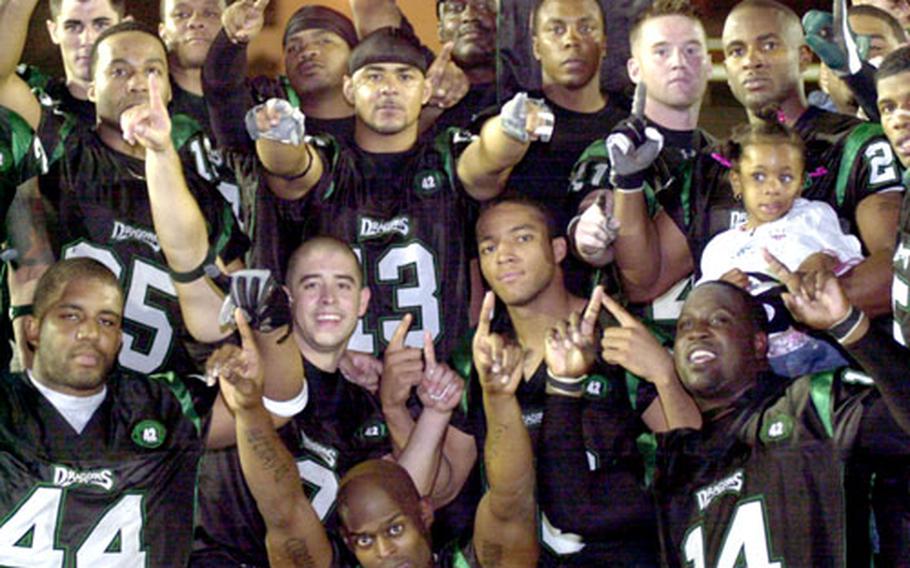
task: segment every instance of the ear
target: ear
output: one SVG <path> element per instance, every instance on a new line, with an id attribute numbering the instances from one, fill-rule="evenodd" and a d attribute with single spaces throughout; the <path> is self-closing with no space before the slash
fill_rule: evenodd
<path id="1" fill-rule="evenodd" d="M 801 73 L 806 71 L 813 60 L 813 54 L 808 45 L 804 44 L 799 46 L 799 68 Z"/>
<path id="2" fill-rule="evenodd" d="M 166 30 L 165 23 L 158 23 L 158 34 L 169 50 L 173 47 L 170 45 L 168 36 Z"/>
<path id="3" fill-rule="evenodd" d="M 40 334 L 40 323 L 33 315 L 24 316 L 24 329 L 26 341 L 31 348 L 36 351 L 38 347 Z"/>
<path id="4" fill-rule="evenodd" d="M 424 79 L 422 83 L 423 87 L 423 93 L 421 99 L 421 106 L 426 105 L 429 101 L 432 95 L 432 88 L 428 79 Z"/>
<path id="5" fill-rule="evenodd" d="M 354 89 L 352 77 L 346 74 L 343 79 L 343 95 L 348 104 L 354 106 Z"/>
<path id="6" fill-rule="evenodd" d="M 754 347 L 757 359 L 762 360 L 767 359 L 768 345 L 768 335 L 764 332 L 759 332 L 754 335 L 753 342 L 753 347 Z"/>
<path id="7" fill-rule="evenodd" d="M 532 35 L 532 55 L 536 61 L 540 62 L 541 58 L 539 53 L 538 40 L 537 35 Z"/>
<path id="8" fill-rule="evenodd" d="M 360 304 L 358 312 L 358 317 L 363 317 L 367 310 L 371 296 L 371 289 L 365 286 L 361 289 L 360 296 Z"/>
<path id="9" fill-rule="evenodd" d="M 434 519 L 433 508 L 428 498 L 424 497 L 420 499 L 419 506 L 419 512 L 421 521 L 425 528 L 426 534 L 429 534 Z"/>
<path id="10" fill-rule="evenodd" d="M 89 101 L 93 103 L 97 103 L 96 97 L 96 93 L 95 82 L 91 81 L 87 88 L 86 95 Z"/>
<path id="11" fill-rule="evenodd" d="M 56 22 L 50 19 L 46 20 L 46 27 L 51 40 L 54 45 L 60 45 L 60 41 L 57 37 L 57 30 L 58 28 Z"/>
<path id="12" fill-rule="evenodd" d="M 627 59 L 627 72 L 629 77 L 632 82 L 637 85 L 641 81 L 640 74 L 641 70 L 638 62 L 634 56 Z"/>
<path id="13" fill-rule="evenodd" d="M 734 196 L 742 196 L 742 182 L 740 173 L 736 169 L 731 169 L 728 175 Z"/>
<path id="14" fill-rule="evenodd" d="M 566 257 L 568 248 L 566 237 L 557 237 L 552 239 L 551 238 L 551 243 L 556 264 L 560 264 Z"/>

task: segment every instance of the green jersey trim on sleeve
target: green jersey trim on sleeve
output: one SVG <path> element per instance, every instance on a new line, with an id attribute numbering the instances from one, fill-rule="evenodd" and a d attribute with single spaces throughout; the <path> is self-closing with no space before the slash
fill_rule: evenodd
<path id="1" fill-rule="evenodd" d="M 883 130 L 880 124 L 867 122 L 857 126 L 851 131 L 846 140 L 842 154 L 836 181 L 836 198 L 838 206 L 842 206 L 845 200 L 847 186 L 850 179 L 850 174 L 857 157 L 863 146 L 871 139 L 877 136 L 883 136 Z"/>
<path id="2" fill-rule="evenodd" d="M 183 414 L 194 426 L 198 435 L 202 436 L 203 428 L 203 424 L 201 418 L 196 411 L 195 404 L 189 391 L 185 385 L 174 372 L 166 372 L 149 375 L 149 380 L 158 381 L 168 388 L 175 397 L 179 403 Z"/>
<path id="3" fill-rule="evenodd" d="M 185 114 L 176 114 L 171 118 L 172 124 L 171 138 L 174 145 L 178 151 L 184 144 L 197 133 L 202 131 L 200 124 L 193 118 Z"/>
<path id="4" fill-rule="evenodd" d="M 296 108 L 300 108 L 300 99 L 298 95 L 291 84 L 287 76 L 282 75 L 279 79 L 281 86 L 284 91 L 286 95 L 287 100 Z"/>
<path id="5" fill-rule="evenodd" d="M 829 371 L 813 374 L 810 378 L 810 396 L 813 404 L 825 427 L 825 429 L 829 437 L 833 437 L 834 432 L 833 428 L 832 407 L 831 403 L 834 372 Z"/>

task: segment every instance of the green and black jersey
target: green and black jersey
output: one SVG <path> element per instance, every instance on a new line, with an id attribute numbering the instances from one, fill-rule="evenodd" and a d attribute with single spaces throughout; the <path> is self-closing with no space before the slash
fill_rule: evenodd
<path id="1" fill-rule="evenodd" d="M 209 413 L 218 389 L 207 389 L 202 396 L 194 397 L 174 374 L 143 376 L 116 372 L 107 382 L 105 399 L 79 434 L 24 374 L 0 375 L 0 479 L 4 479 L 0 497 L 0 566 L 41 568 L 115 566 L 141 566 L 166 568 L 185 565 L 191 547 L 197 466 L 204 446 Z"/>
<path id="2" fill-rule="evenodd" d="M 144 374 L 172 369 L 184 374 L 195 372 L 196 366 L 184 345 L 188 338 L 179 307 L 175 288 L 153 226 L 143 161 L 112 150 L 103 143 L 95 131 L 68 117 L 45 112 L 39 130 L 41 141 L 51 160 L 50 173 L 41 178 L 40 190 L 59 220 L 49 229 L 53 248 L 60 258 L 87 256 L 102 262 L 118 276 L 126 294 L 123 331 L 124 339 L 118 362 L 124 368 Z M 226 263 L 241 257 L 249 242 L 239 229 L 231 208 L 215 188 L 215 175 L 206 159 L 203 138 L 198 134 L 189 134 L 175 122 L 174 136 L 184 135 L 177 143 L 188 188 L 196 199 L 208 223 L 210 244 Z"/>
<path id="3" fill-rule="evenodd" d="M 734 411 L 723 418 L 707 422 L 701 431 L 677 430 L 659 437 L 657 490 L 662 518 L 664 553 L 670 566 L 846 566 L 843 473 L 845 461 L 853 454 L 874 456 L 882 452 L 910 455 L 910 438 L 893 422 L 869 376 L 847 368 L 838 371 L 807 376 L 792 382 L 769 375 L 759 376 L 756 388 L 737 402 Z"/>

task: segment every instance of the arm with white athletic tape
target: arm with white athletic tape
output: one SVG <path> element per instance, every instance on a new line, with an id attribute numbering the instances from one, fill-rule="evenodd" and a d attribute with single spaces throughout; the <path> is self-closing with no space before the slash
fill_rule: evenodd
<path id="1" fill-rule="evenodd" d="M 274 98 L 249 110 L 245 118 L 248 133 L 255 142 L 257 155 L 265 170 L 267 183 L 270 189 L 280 198 L 290 200 L 300 199 L 316 186 L 323 174 L 325 166 L 321 155 L 305 137 L 305 117 L 299 109 L 295 108 L 286 100 Z"/>
<path id="2" fill-rule="evenodd" d="M 613 215 L 618 227 L 616 237 L 612 243 L 614 258 L 626 288 L 630 291 L 648 288 L 656 282 L 660 274 L 662 241 L 656 223 L 651 217 L 643 188 L 647 174 L 662 149 L 663 139 L 659 132 L 645 123 L 644 110 L 648 91 L 641 81 L 636 87 L 632 114 L 628 119 L 617 124 L 605 142 L 611 165 L 611 182 L 614 188 Z"/>
<path id="3" fill-rule="evenodd" d="M 554 114 L 543 100 L 529 98 L 526 92 L 520 92 L 503 105 L 499 115 L 486 121 L 479 136 L 472 141 L 460 156 L 457 166 L 457 174 L 469 195 L 478 200 L 486 200 L 496 197 L 503 189 L 512 170 L 524 157 L 531 143 L 535 141 L 548 142 L 552 136 L 555 120 Z"/>

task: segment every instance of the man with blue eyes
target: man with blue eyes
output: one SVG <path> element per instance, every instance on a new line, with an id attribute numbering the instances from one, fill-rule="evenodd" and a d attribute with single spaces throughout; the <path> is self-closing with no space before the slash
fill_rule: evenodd
<path id="1" fill-rule="evenodd" d="M 860 237 L 868 256 L 864 261 L 841 277 L 850 298 L 874 317 L 889 311 L 887 289 L 890 284 L 890 263 L 900 199 L 900 167 L 877 126 L 807 106 L 801 75 L 810 58 L 798 16 L 789 8 L 772 0 L 747 0 L 735 6 L 725 21 L 723 36 L 728 83 L 736 98 L 743 104 L 750 121 L 779 119 L 794 127 L 807 142 L 805 198 L 823 200 L 833 206 L 852 233 Z M 736 202 L 727 180 L 729 167 L 710 149 L 696 157 L 688 174 L 677 176 L 661 201 L 672 224 L 646 220 L 633 252 L 656 262 L 622 272 L 627 291 L 632 301 L 651 301 L 690 273 L 699 262 L 702 250 L 713 235 L 740 224 L 744 219 L 742 205 Z"/>
<path id="2" fill-rule="evenodd" d="M 170 101 L 167 54 L 161 39 L 139 24 L 125 21 L 102 32 L 92 51 L 92 80 L 87 93 L 96 106 L 97 124 L 91 126 L 67 116 L 44 111 L 38 135 L 51 160 L 50 172 L 40 179 L 40 190 L 58 223 L 45 227 L 46 221 L 19 217 L 14 222 L 49 232 L 51 252 L 59 258 L 88 255 L 103 262 L 124 281 L 127 292 L 124 326 L 126 339 L 118 359 L 121 366 L 139 372 L 149 373 L 169 369 L 188 374 L 199 367 L 183 343 L 189 339 L 177 300 L 177 292 L 153 222 L 146 173 L 147 147 L 127 135 L 123 116 L 150 103 L 152 77 L 157 84 L 156 95 L 164 102 Z M 230 270 L 238 266 L 248 243 L 236 225 L 230 207 L 209 181 L 194 173 L 198 157 L 188 147 L 202 142 L 193 137 L 177 149 L 186 185 L 207 220 L 208 239 L 218 250 L 212 254 L 220 258 Z M 30 103 L 38 108 L 38 101 L 32 96 Z"/>
<path id="3" fill-rule="evenodd" d="M 661 405 L 675 404 L 680 390 L 673 384 L 657 384 L 656 394 L 652 385 L 625 377 L 621 369 L 595 357 L 590 345 L 589 374 L 575 378 L 562 377 L 584 407 L 582 430 L 593 468 L 606 472 L 621 490 L 609 491 L 609 505 L 590 514 L 621 529 L 594 536 L 565 533 L 583 533 L 586 528 L 565 517 L 552 518 L 553 511 L 566 509 L 563 502 L 574 497 L 556 492 L 540 492 L 542 561 L 545 566 L 571 564 L 591 566 L 623 565 L 658 566 L 656 514 L 644 485 L 645 471 L 643 459 L 634 440 L 649 429 L 662 430 L 668 426 Z M 557 441 L 543 439 L 542 429 L 551 386 L 558 380 L 545 359 L 545 343 L 551 328 L 562 326 L 586 310 L 587 299 L 573 295 L 567 290 L 559 263 L 567 253 L 566 239 L 556 234 L 547 210 L 523 197 L 504 197 L 484 206 L 475 229 L 483 277 L 505 308 L 490 325 L 500 339 L 518 342 L 524 351 L 516 395 L 524 421 L 530 433 L 540 479 L 550 464 L 544 453 L 561 449 Z M 479 441 L 496 433 L 486 429 L 479 406 L 474 406 L 476 435 Z M 482 381 L 472 379 L 469 401 L 479 400 Z M 683 401 L 690 416 L 698 416 L 690 401 Z M 599 287 L 592 300 L 600 310 Z M 553 477 L 563 478 L 567 469 Z"/>
<path id="4" fill-rule="evenodd" d="M 88 88 L 91 81 L 90 57 L 94 41 L 103 30 L 121 21 L 125 14 L 125 0 L 49 0 L 51 19 L 45 23 L 53 43 L 59 47 L 65 74 L 64 78 L 49 78 L 33 67 L 25 67 L 20 78 L 17 74 L 17 66 L 26 42 L 30 18 L 39 0 L 15 0 L 6 3 L 0 12 L 8 32 L 3 34 L 0 64 L 0 104 L 20 114 L 36 129 L 41 116 L 40 107 L 31 104 L 29 88 L 33 88 L 42 94 L 41 103 L 71 114 L 90 125 L 95 123 L 94 105 L 88 98 Z"/>
<path id="5" fill-rule="evenodd" d="M 361 566 L 368 568 L 393 566 L 417 568 L 496 567 L 532 568 L 537 565 L 538 553 L 534 467 L 530 441 L 515 394 L 521 379 L 521 348 L 489 331 L 494 298 L 489 293 L 484 303 L 480 324 L 473 340 L 473 352 L 479 371 L 487 424 L 491 434 L 486 441 L 486 472 L 488 487 L 473 516 L 473 535 L 469 541 L 459 539 L 435 550 L 430 535 L 434 507 L 421 494 L 403 466 L 387 460 L 367 460 L 349 470 L 338 486 L 338 508 L 342 541 L 357 559 L 348 561 L 336 540 L 330 540 L 315 510 L 316 499 L 308 500 L 301 489 L 293 459 L 274 432 L 262 403 L 261 389 L 245 389 L 242 396 L 227 397 L 236 418 L 238 446 L 243 473 L 268 528 L 266 539 L 270 566 Z"/>
<path id="6" fill-rule="evenodd" d="M 653 127 L 663 136 L 664 144 L 655 166 L 650 171 L 648 186 L 657 190 L 677 176 L 697 153 L 713 143 L 713 137 L 697 127 L 703 98 L 711 70 L 704 28 L 694 7 L 687 0 L 658 0 L 638 16 L 631 26 L 629 37 L 631 56 L 627 63 L 629 77 L 643 88 L 645 94 L 643 110 L 644 125 Z M 657 226 L 673 221 L 656 205 L 660 194 L 612 190 L 610 159 L 603 139 L 591 144 L 575 165 L 570 180 L 569 190 L 581 204 L 576 218 L 572 220 L 568 232 L 574 252 L 585 262 L 599 269 L 615 259 L 621 271 L 639 271 L 638 264 L 649 264 L 654 261 L 649 255 L 640 255 L 634 246 L 635 224 L 644 210 Z M 682 300 L 680 292 L 688 282 L 687 278 L 644 307 L 645 315 L 671 336 Z M 621 246 L 613 247 L 617 223 L 623 228 Z M 599 199 L 613 202 L 612 208 L 599 203 Z"/>
<path id="7" fill-rule="evenodd" d="M 365 287 L 359 261 L 348 244 L 329 237 L 316 237 L 308 240 L 293 253 L 287 270 L 286 287 L 291 299 L 293 339 L 302 358 L 308 387 L 308 407 L 291 418 L 291 423 L 278 432 L 292 456 L 315 513 L 330 534 L 337 534 L 336 498 L 340 479 L 354 465 L 368 459 L 385 457 L 399 462 L 421 495 L 429 496 L 438 492 L 433 481 L 452 480 L 452 465 L 444 458 L 436 460 L 449 420 L 463 392 L 461 379 L 444 363 L 421 367 L 420 401 L 423 407 L 412 435 L 400 449 L 394 446 L 378 395 L 344 379 L 338 367 L 349 340 L 370 299 L 370 290 Z M 267 566 L 269 562 L 265 545 L 266 527 L 244 480 L 237 452 L 233 448 L 207 453 L 199 490 L 199 525 L 191 566 L 225 565 Z"/>

